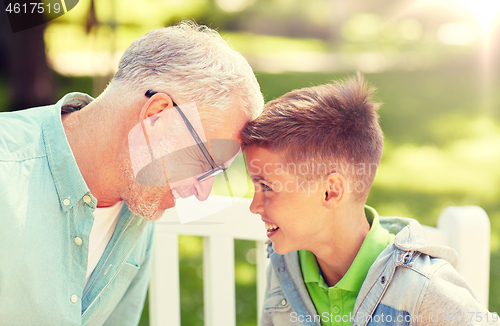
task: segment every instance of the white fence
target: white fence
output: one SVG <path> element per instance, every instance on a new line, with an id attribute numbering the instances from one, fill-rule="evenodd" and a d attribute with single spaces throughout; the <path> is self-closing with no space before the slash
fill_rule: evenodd
<path id="1" fill-rule="evenodd" d="M 235 297 L 234 239 L 257 240 L 257 299 L 258 315 L 262 310 L 265 287 L 265 272 L 268 261 L 264 244 L 267 239 L 264 224 L 258 215 L 254 215 L 249 211 L 250 199 L 242 199 L 234 205 L 208 217 L 186 224 L 181 224 L 174 210 L 168 210 L 156 226 L 156 244 L 153 272 L 149 292 L 150 326 L 181 326 L 180 313 L 178 235 L 195 235 L 203 237 L 204 253 L 203 257 L 204 299 L 204 320 L 206 326 L 236 326 Z M 488 307 L 490 247 L 490 222 L 484 210 L 476 206 L 465 206 L 463 207 L 447 207 L 440 215 L 437 228 L 425 226 L 427 237 L 431 243 L 447 245 L 455 249 L 461 257 L 457 270 L 471 285 L 482 304 Z M 215 211 L 219 208 L 221 199 L 211 195 L 205 204 Z"/>

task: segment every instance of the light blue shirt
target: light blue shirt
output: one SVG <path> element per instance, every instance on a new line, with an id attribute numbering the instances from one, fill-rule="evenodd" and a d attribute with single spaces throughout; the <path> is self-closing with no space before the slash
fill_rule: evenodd
<path id="1" fill-rule="evenodd" d="M 93 222 L 97 200 L 90 192 L 80 172 L 65 135 L 61 120 L 61 111 L 72 111 L 80 109 L 93 99 L 80 93 L 70 93 L 54 105 L 9 113 L 0 113 L 0 325 L 138 325 L 147 290 L 152 262 L 152 251 L 154 224 L 146 222 L 142 217 L 132 214 L 124 204 L 113 235 L 85 288 L 88 253 L 88 242 Z"/>

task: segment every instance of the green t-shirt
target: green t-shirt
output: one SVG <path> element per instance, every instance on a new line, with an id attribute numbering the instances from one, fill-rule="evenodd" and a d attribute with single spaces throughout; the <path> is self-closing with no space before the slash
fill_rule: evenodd
<path id="1" fill-rule="evenodd" d="M 320 273 L 320 270 L 316 258 L 312 252 L 304 250 L 299 250 L 299 259 L 303 278 L 311 298 L 321 319 L 322 326 L 339 326 L 350 325 L 356 299 L 370 267 L 375 261 L 379 254 L 390 244 L 394 242 L 395 235 L 391 234 L 380 225 L 378 214 L 372 207 L 365 206 L 365 214 L 371 227 L 359 251 L 352 264 L 345 275 L 337 284 L 332 287 L 328 287 Z"/>

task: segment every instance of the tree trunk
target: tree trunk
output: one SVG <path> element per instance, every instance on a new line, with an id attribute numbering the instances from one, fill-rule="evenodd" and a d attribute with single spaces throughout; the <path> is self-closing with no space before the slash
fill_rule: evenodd
<path id="1" fill-rule="evenodd" d="M 8 32 L 8 40 L 7 45 L 8 49 L 9 71 L 9 75 L 10 111 L 17 110 L 43 105 L 52 104 L 55 102 L 55 86 L 53 73 L 47 64 L 43 34 L 46 25 L 45 24 L 16 33 Z"/>

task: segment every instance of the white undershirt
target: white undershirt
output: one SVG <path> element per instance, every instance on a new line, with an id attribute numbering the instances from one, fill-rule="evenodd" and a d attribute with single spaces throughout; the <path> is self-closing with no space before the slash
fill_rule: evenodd
<path id="1" fill-rule="evenodd" d="M 123 201 L 120 201 L 112 206 L 100 208 L 96 208 L 93 214 L 94 216 L 94 220 L 91 232 L 89 238 L 89 253 L 87 269 L 85 286 L 99 261 L 114 231 L 120 213 L 123 206 Z"/>

